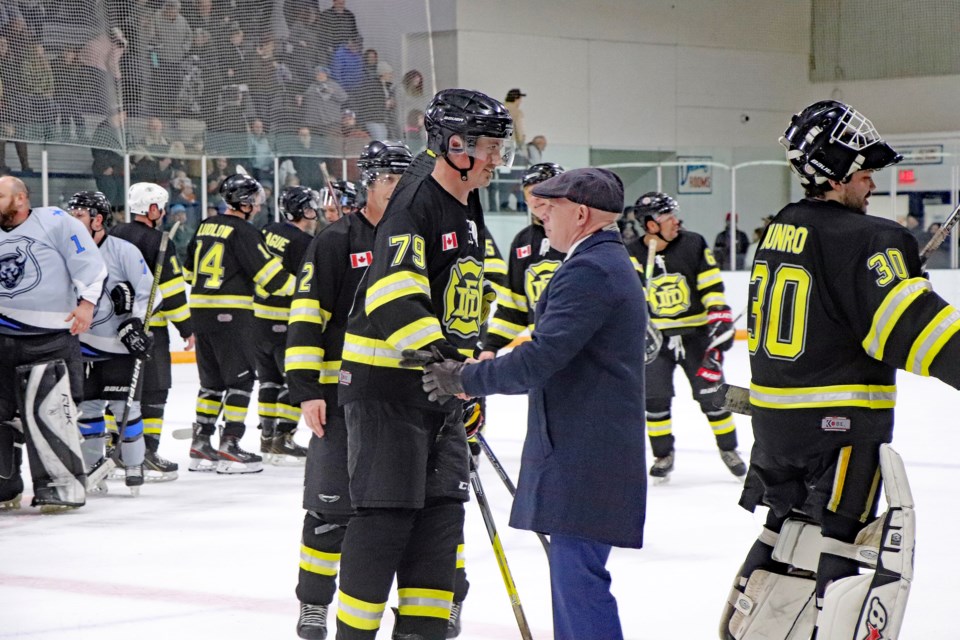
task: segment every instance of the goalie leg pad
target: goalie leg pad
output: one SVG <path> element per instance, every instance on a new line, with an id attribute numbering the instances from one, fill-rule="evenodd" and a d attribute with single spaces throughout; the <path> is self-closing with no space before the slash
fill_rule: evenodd
<path id="1" fill-rule="evenodd" d="M 12 422 L 2 422 L 0 426 L 0 510 L 19 507 L 19 499 L 24 487 L 21 475 L 23 435 Z"/>
<path id="2" fill-rule="evenodd" d="M 17 367 L 18 397 L 35 492 L 34 504 L 73 507 L 85 505 L 85 473 L 80 445 L 80 434 L 77 424 L 77 410 L 72 398 L 68 368 L 63 359 Z"/>
<path id="3" fill-rule="evenodd" d="M 876 544 L 878 558 L 875 573 L 837 580 L 827 587 L 821 614 L 818 621 L 818 640 L 882 639 L 898 637 L 903 620 L 913 576 L 913 562 L 915 543 L 915 516 L 912 496 L 902 459 L 888 444 L 880 446 L 880 467 L 889 509 L 877 520 L 883 524 L 879 528 L 873 523 L 862 531 L 856 542 L 861 545 Z"/>
<path id="4" fill-rule="evenodd" d="M 729 604 L 721 628 L 721 639 L 726 640 L 798 640 L 810 638 L 817 618 L 815 588 L 815 580 L 808 576 L 779 574 L 763 570 L 756 570 L 750 576 L 743 592 L 735 588 L 731 592 Z"/>

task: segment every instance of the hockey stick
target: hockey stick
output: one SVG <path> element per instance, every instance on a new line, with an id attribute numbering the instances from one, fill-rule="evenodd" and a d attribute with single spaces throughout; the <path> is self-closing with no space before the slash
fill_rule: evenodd
<path id="1" fill-rule="evenodd" d="M 321 162 L 320 167 L 327 189 L 329 196 L 333 201 L 338 213 L 339 218 L 343 218 L 343 212 L 338 198 L 336 197 L 334 188 L 325 162 Z"/>
<path id="2" fill-rule="evenodd" d="M 151 336 L 150 322 L 154 313 L 154 305 L 159 288 L 169 240 L 179 227 L 180 222 L 176 221 L 169 231 L 164 231 L 162 235 L 156 263 L 154 267 L 153 280 L 148 300 L 144 321 L 144 331 L 147 336 Z M 131 408 L 134 402 L 142 368 L 142 358 L 135 358 L 131 381 L 123 412 L 122 418 L 118 423 L 118 451 L 123 439 L 123 434 L 128 422 Z"/>
<path id="3" fill-rule="evenodd" d="M 499 538 L 490 508 L 486 500 L 482 484 L 473 457 L 469 455 L 470 463 L 470 480 L 486 527 L 517 622 L 523 640 L 532 640 L 532 635 L 521 605 L 518 593 L 509 568 L 506 557 Z"/>
<path id="4" fill-rule="evenodd" d="M 657 242 L 656 238 L 652 238 L 646 244 L 648 251 L 644 275 L 644 296 L 647 302 L 648 308 L 648 316 L 646 328 L 646 336 L 648 341 L 657 346 L 652 355 L 648 355 L 645 347 L 645 365 L 654 361 L 658 356 L 663 340 L 662 332 L 654 326 L 652 319 L 652 308 L 646 290 L 650 285 L 650 281 L 653 273 Z"/>
<path id="5" fill-rule="evenodd" d="M 475 436 L 486 456 L 510 493 L 511 497 L 515 497 L 516 493 L 516 487 L 508 475 L 483 435 L 479 431 Z M 549 555 L 549 541 L 544 534 L 537 532 L 537 535 L 545 552 Z"/>
<path id="6" fill-rule="evenodd" d="M 921 270 L 925 265 L 929 258 L 942 244 L 950 233 L 960 220 L 960 206 L 958 206 L 947 218 L 941 226 L 939 230 L 935 233 L 924 247 L 920 254 L 921 264 Z"/>

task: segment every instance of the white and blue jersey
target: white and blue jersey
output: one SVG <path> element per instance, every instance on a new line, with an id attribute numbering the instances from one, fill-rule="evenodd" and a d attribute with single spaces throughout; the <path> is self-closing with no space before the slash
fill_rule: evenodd
<path id="1" fill-rule="evenodd" d="M 152 276 L 139 249 L 130 242 L 111 236 L 105 236 L 98 248 L 107 267 L 106 283 L 97 302 L 92 322 L 88 331 L 79 335 L 83 357 L 90 359 L 102 359 L 120 355 L 130 354 L 118 337 L 118 330 L 121 323 L 132 317 L 144 320 L 153 280 Z M 133 287 L 135 294 L 133 310 L 130 314 L 118 315 L 115 311 L 110 293 L 120 282 L 127 282 Z M 162 297 L 158 295 L 154 301 L 156 308 L 162 301 Z"/>
<path id="2" fill-rule="evenodd" d="M 61 209 L 54 207 L 34 208 L 23 223 L 8 231 L 0 229 L 0 332 L 9 335 L 32 335 L 68 331 L 71 325 L 66 319 L 81 299 L 95 303 L 100 298 L 107 273 L 107 268 L 100 251 L 84 226 Z"/>

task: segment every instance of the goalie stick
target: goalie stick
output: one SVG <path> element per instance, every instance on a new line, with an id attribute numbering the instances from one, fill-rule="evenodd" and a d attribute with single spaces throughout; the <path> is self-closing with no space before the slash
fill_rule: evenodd
<path id="1" fill-rule="evenodd" d="M 725 410 L 744 415 L 752 415 L 749 389 L 725 383 L 719 386 L 721 393 L 716 396 L 722 400 L 716 408 Z M 960 207 L 958 205 L 946 219 L 939 230 L 929 240 L 920 253 L 921 269 L 923 269 L 932 254 L 941 246 L 953 229 L 960 221 Z"/>

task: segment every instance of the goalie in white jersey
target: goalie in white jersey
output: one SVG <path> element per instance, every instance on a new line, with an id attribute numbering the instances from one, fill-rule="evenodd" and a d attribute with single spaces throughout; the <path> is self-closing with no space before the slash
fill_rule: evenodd
<path id="1" fill-rule="evenodd" d="M 82 352 L 86 366 L 79 424 L 83 437 L 82 450 L 85 463 L 90 471 L 87 483 L 89 490 L 105 491 L 104 477 L 113 465 L 118 463 L 124 468 L 126 485 L 136 494 L 143 483 L 143 465 L 145 450 L 144 429 L 140 406 L 140 384 L 128 411 L 124 406 L 128 400 L 136 358 L 146 358 L 152 341 L 145 331 L 144 324 L 153 278 L 139 249 L 130 242 L 107 234 L 111 211 L 110 203 L 101 192 L 83 191 L 75 194 L 67 204 L 68 213 L 83 224 L 99 248 L 107 267 L 106 283 L 97 304 L 91 328 L 80 339 Z M 119 435 L 119 457 L 111 464 L 104 456 L 106 429 L 104 412 L 108 405 L 118 421 Z M 162 299 L 158 295 L 154 304 L 158 306 Z M 120 424 L 125 413 L 127 417 L 126 424 Z"/>
<path id="2" fill-rule="evenodd" d="M 79 341 L 76 336 L 89 329 L 106 275 L 106 266 L 97 247 L 82 225 L 57 207 L 30 208 L 29 194 L 22 180 L 3 176 L 0 180 L 0 510 L 19 507 L 23 484 L 20 474 L 23 444 L 26 439 L 34 488 L 33 504 L 46 511 L 83 506 L 85 474 L 79 447 L 75 402 L 81 396 L 83 375 Z M 22 421 L 15 419 L 19 409 Z M 60 400 L 72 397 L 74 402 Z"/>

